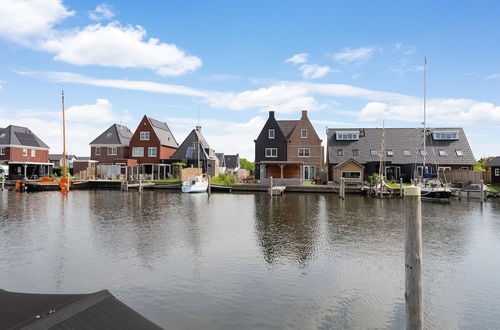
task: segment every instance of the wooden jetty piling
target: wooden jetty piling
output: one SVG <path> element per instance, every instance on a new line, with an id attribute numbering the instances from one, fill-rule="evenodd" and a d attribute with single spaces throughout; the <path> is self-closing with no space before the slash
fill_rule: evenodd
<path id="1" fill-rule="evenodd" d="M 484 185 L 484 181 L 482 180 L 480 180 L 480 203 L 483 204 L 485 199 Z"/>
<path id="2" fill-rule="evenodd" d="M 208 175 L 208 194 L 210 197 L 211 193 L 211 177 L 212 176 Z"/>
<path id="3" fill-rule="evenodd" d="M 403 197 L 403 180 L 404 179 L 400 178 L 400 186 L 399 184 L 400 188 L 400 197 Z"/>
<path id="4" fill-rule="evenodd" d="M 1 188 L 2 192 L 5 188 L 5 177 L 6 176 L 2 175 L 2 179 Z"/>
<path id="5" fill-rule="evenodd" d="M 273 178 L 271 175 L 270 180 L 270 185 L 269 194 L 271 198 L 273 195 Z"/>
<path id="6" fill-rule="evenodd" d="M 422 285 L 421 279 L 422 271 L 421 265 L 422 259 L 422 222 L 420 188 L 412 186 L 404 189 L 404 212 L 406 225 L 405 226 L 405 289 L 406 311 L 406 329 L 412 330 L 417 329 L 423 329 L 423 308 Z"/>

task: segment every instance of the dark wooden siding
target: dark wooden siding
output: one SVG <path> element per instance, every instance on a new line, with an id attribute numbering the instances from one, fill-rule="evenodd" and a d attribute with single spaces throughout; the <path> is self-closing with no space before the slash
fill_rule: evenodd
<path id="1" fill-rule="evenodd" d="M 287 161 L 287 142 L 286 138 L 281 131 L 274 117 L 274 112 L 270 112 L 269 118 L 268 119 L 255 142 L 255 177 L 260 180 L 260 165 L 262 161 Z M 265 152 L 265 148 L 276 148 L 278 153 L 278 157 L 266 157 Z M 269 139 L 268 134 L 269 129 L 275 129 L 275 139 Z"/>

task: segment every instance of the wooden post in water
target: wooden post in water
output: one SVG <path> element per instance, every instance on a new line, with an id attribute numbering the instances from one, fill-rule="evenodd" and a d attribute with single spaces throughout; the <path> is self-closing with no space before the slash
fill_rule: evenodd
<path id="1" fill-rule="evenodd" d="M 423 303 L 421 277 L 422 272 L 421 268 L 422 256 L 422 228 L 420 188 L 411 186 L 404 189 L 404 212 L 406 225 L 405 226 L 405 289 L 406 311 L 406 329 L 412 330 L 417 329 L 423 329 Z"/>
<path id="2" fill-rule="evenodd" d="M 403 197 L 403 180 L 404 179 L 400 178 L 400 197 Z"/>
<path id="3" fill-rule="evenodd" d="M 142 193 L 142 188 L 143 190 L 142 183 L 142 174 L 139 174 L 139 181 L 138 192 L 141 193 Z"/>
<path id="4" fill-rule="evenodd" d="M 211 177 L 212 176 L 208 175 L 208 193 L 209 197 L 211 193 Z"/>
<path id="5" fill-rule="evenodd" d="M 270 189 L 269 191 L 270 193 L 271 198 L 273 194 L 273 178 L 271 175 L 270 180 Z"/>
<path id="6" fill-rule="evenodd" d="M 482 180 L 480 180 L 480 193 L 481 191 L 480 199 L 480 203 L 483 204 L 485 199 L 484 186 L 484 181 Z"/>
<path id="7" fill-rule="evenodd" d="M 2 179 L 1 190 L 3 191 L 5 188 L 5 175 L 2 175 Z"/>

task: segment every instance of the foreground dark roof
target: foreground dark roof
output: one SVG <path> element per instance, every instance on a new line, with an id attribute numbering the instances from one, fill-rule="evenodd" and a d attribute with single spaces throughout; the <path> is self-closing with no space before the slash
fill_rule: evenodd
<path id="1" fill-rule="evenodd" d="M 128 146 L 131 138 L 133 134 L 131 130 L 126 126 L 117 124 L 113 124 L 94 140 L 89 145 L 115 145 Z"/>
<path id="2" fill-rule="evenodd" d="M 226 167 L 229 168 L 235 168 L 239 167 L 238 160 L 239 162 L 239 154 L 235 154 L 237 155 L 224 155 L 225 163 Z"/>
<path id="3" fill-rule="evenodd" d="M 215 155 L 219 161 L 219 166 L 221 167 L 225 167 L 224 153 L 215 153 Z"/>
<path id="4" fill-rule="evenodd" d="M 178 148 L 179 146 L 176 140 L 171 131 L 166 123 L 152 118 L 151 117 L 147 117 L 160 141 L 161 145 L 162 145 L 174 148 Z"/>
<path id="5" fill-rule="evenodd" d="M 48 157 L 50 161 L 54 160 L 59 160 L 63 158 L 63 154 L 49 154 Z M 66 155 L 66 157 L 68 160 L 72 158 L 78 158 L 74 155 Z"/>
<path id="6" fill-rule="evenodd" d="M 208 150 L 210 147 L 205 139 L 201 133 L 197 130 L 193 129 L 190 133 L 170 158 L 170 159 L 175 160 L 196 160 L 198 157 L 198 149 L 200 159 L 209 159 Z"/>
<path id="7" fill-rule="evenodd" d="M 379 161 L 378 156 L 371 155 L 371 150 L 380 150 L 382 142 L 382 128 L 329 128 L 327 131 L 327 149 L 329 162 L 335 164 L 344 162 L 351 158 L 362 164 Z M 467 140 L 464 130 L 461 128 L 452 127 L 454 128 L 434 128 L 428 129 L 428 133 L 426 138 L 427 152 L 427 162 L 432 164 L 449 165 L 457 164 L 462 165 L 473 165 L 475 161 L 474 156 Z M 394 164 L 405 164 L 422 162 L 422 157 L 419 151 L 423 149 L 423 130 L 420 128 L 385 128 L 385 150 L 393 150 L 393 156 L 384 155 L 384 161 L 391 162 Z M 459 136 L 459 140 L 434 140 L 431 133 L 435 131 L 457 131 Z M 336 140 L 336 132 L 341 132 L 344 131 L 359 131 L 360 135 L 359 140 Z M 447 156 L 439 156 L 439 150 L 446 150 Z M 343 156 L 337 156 L 337 149 L 343 149 Z M 411 156 L 405 156 L 403 150 L 410 150 Z M 352 154 L 354 149 L 358 149 L 358 156 Z M 462 151 L 463 156 L 458 156 L 457 151 Z"/>
<path id="8" fill-rule="evenodd" d="M 485 167 L 500 167 L 500 156 L 490 159 L 486 164 Z"/>
<path id="9" fill-rule="evenodd" d="M 47 145 L 32 132 L 28 128 L 14 125 L 9 125 L 0 132 L 0 145 L 16 145 L 20 146 L 33 147 L 44 148 L 49 149 L 49 146 Z"/>
<path id="10" fill-rule="evenodd" d="M 0 329 L 7 329 L 134 329 L 162 329 L 155 324 L 145 318 L 117 299 L 105 289 L 92 294 L 37 294 L 9 292 L 0 289 Z"/>
<path id="11" fill-rule="evenodd" d="M 286 138 L 289 138 L 293 131 L 297 125 L 299 121 L 300 120 L 277 120 L 278 125 Z"/>

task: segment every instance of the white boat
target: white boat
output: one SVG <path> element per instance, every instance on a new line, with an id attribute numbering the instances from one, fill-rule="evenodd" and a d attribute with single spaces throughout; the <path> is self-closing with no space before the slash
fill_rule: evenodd
<path id="1" fill-rule="evenodd" d="M 197 176 L 189 180 L 184 181 L 182 185 L 182 192 L 185 193 L 195 193 L 206 192 L 208 188 L 208 180 L 207 180 L 201 176 Z"/>

